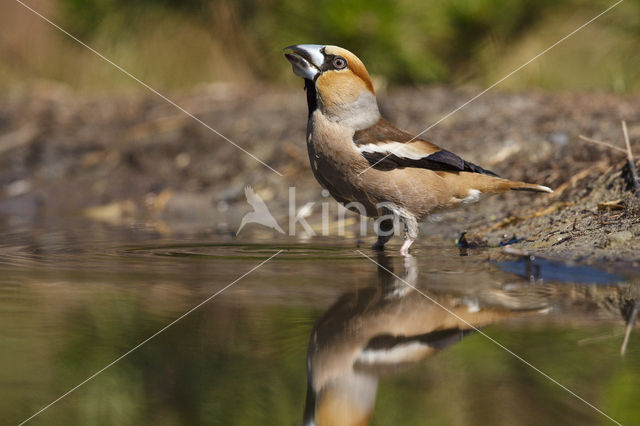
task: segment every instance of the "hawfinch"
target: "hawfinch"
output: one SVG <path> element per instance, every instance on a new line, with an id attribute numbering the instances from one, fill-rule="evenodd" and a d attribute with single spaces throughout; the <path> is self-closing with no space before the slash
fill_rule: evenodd
<path id="1" fill-rule="evenodd" d="M 285 56 L 292 65 L 294 73 L 304 79 L 308 106 L 307 145 L 312 171 L 318 181 L 339 202 L 361 214 L 380 219 L 376 231 L 379 238 L 372 248 L 381 250 L 393 234 L 393 217 L 399 218 L 404 226 L 405 240 L 400 251 L 405 256 L 418 233 L 418 223 L 431 213 L 478 201 L 482 195 L 517 190 L 552 192 L 548 187 L 505 179 L 427 141 L 417 138 L 395 126 L 381 116 L 371 80 L 364 65 L 354 54 L 340 47 L 307 44 L 285 47 Z"/>
<path id="2" fill-rule="evenodd" d="M 310 338 L 307 356 L 307 393 L 304 415 L 304 426 L 327 426 L 338 425 L 361 426 L 369 424 L 372 416 L 380 377 L 421 361 L 454 344 L 473 331 L 473 327 L 479 328 L 511 318 L 538 312 L 546 306 L 536 301 L 525 301 L 517 297 L 515 306 L 508 292 L 496 289 L 490 298 L 472 292 L 460 294 L 454 292 L 430 293 L 439 306 L 434 303 L 426 303 L 422 294 L 410 289 L 418 286 L 418 273 L 415 258 L 407 258 L 403 279 L 393 275 L 390 258 L 381 253 L 378 257 L 378 272 L 376 280 L 371 286 L 343 294 L 315 325 Z M 467 303 L 466 296 L 477 301 Z"/>

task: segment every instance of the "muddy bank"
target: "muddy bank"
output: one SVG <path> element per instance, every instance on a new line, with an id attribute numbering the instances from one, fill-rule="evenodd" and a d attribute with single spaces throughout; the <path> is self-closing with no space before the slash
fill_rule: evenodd
<path id="1" fill-rule="evenodd" d="M 309 169 L 304 139 L 306 111 L 303 89 L 249 88 L 217 84 L 168 95 L 177 103 L 282 174 L 282 178 L 168 103 L 151 94 L 135 93 L 105 96 L 82 96 L 56 85 L 44 82 L 0 95 L 0 226 L 6 229 L 23 225 L 67 223 L 80 217 L 112 224 L 149 227 L 165 234 L 201 233 L 232 236 L 244 214 L 252 209 L 245 202 L 244 187 L 250 185 L 262 197 L 286 231 L 289 186 L 296 186 L 296 206 L 315 201 L 307 220 L 316 227 L 321 223 L 320 203 L 326 202 Z M 579 133 L 624 147 L 619 120 L 627 119 L 632 147 L 640 158 L 640 98 L 591 93 L 488 93 L 426 133 L 426 138 L 506 177 L 544 184 L 557 190 L 551 196 L 517 193 L 491 198 L 465 209 L 436 216 L 422 226 L 421 239 L 441 239 L 451 245 L 464 230 L 473 244 L 494 246 L 508 240 L 513 248 L 556 257 L 626 261 L 640 259 L 640 204 L 634 196 L 631 178 L 623 153 L 578 140 Z M 432 87 L 391 91 L 378 94 L 382 110 L 388 118 L 412 132 L 419 132 L 474 95 L 478 90 Z M 277 240 L 280 234 L 253 226 L 246 231 Z M 373 236 L 362 242 L 371 244 Z"/>

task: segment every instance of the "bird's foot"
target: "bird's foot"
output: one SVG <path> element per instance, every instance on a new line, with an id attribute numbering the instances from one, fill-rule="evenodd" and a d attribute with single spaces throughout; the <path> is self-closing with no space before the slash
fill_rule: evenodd
<path id="1" fill-rule="evenodd" d="M 410 254 L 406 254 L 403 259 L 403 264 L 405 271 L 406 275 L 405 279 L 410 280 L 412 277 L 414 282 L 417 275 L 417 262 L 415 257 Z"/>
<path id="2" fill-rule="evenodd" d="M 413 239 L 407 238 L 401 247 L 400 252 L 401 255 L 407 257 L 411 256 L 409 253 L 409 249 L 412 244 L 415 240 Z"/>

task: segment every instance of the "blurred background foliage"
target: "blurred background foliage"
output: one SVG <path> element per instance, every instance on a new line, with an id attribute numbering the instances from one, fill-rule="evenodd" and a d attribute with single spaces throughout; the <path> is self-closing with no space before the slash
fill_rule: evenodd
<path id="1" fill-rule="evenodd" d="M 614 1 L 558 0 L 433 0 L 429 1 L 333 0 L 302 2 L 295 0 L 141 0 L 134 2 L 123 0 L 34 0 L 28 3 L 66 29 L 151 85 L 163 88 L 183 88 L 210 81 L 246 81 L 295 82 L 281 54 L 282 47 L 296 43 L 337 44 L 352 50 L 362 58 L 381 84 L 401 85 L 438 83 L 488 85 L 502 77 L 609 6 Z M 637 48 L 640 42 L 640 0 L 628 0 L 504 83 L 504 87 L 514 89 L 574 89 L 636 92 L 640 91 L 640 55 Z M 136 84 L 15 2 L 4 2 L 0 9 L 0 22 L 7 30 L 0 35 L 0 87 L 6 87 L 28 77 L 59 80 L 81 89 L 104 89 L 132 87 Z"/>

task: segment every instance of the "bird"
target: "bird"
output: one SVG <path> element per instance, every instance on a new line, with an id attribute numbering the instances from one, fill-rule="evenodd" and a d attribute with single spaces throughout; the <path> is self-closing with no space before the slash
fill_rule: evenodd
<path id="1" fill-rule="evenodd" d="M 426 140 L 417 137 L 397 127 L 381 115 L 371 79 L 362 61 L 348 50 L 334 45 L 299 44 L 286 47 L 284 55 L 291 64 L 294 74 L 304 79 L 308 110 L 306 139 L 311 168 L 316 180 L 340 203 L 351 210 L 375 219 L 377 239 L 372 249 L 382 251 L 395 232 L 394 220 L 403 226 L 405 238 L 399 253 L 409 257 L 409 248 L 418 236 L 418 223 L 433 213 L 462 206 L 479 201 L 484 195 L 501 193 L 513 190 L 547 193 L 553 192 L 549 187 L 506 179 Z"/>
<path id="2" fill-rule="evenodd" d="M 238 235 L 245 225 L 251 223 L 256 223 L 276 230 L 282 234 L 286 233 L 279 225 L 260 196 L 258 196 L 250 186 L 246 186 L 244 192 L 248 203 L 252 206 L 254 211 L 245 214 L 241 220 L 241 224 L 235 234 Z"/>
<path id="3" fill-rule="evenodd" d="M 418 281 L 418 264 L 415 257 L 403 257 L 403 271 L 400 276 L 393 273 L 393 262 L 391 256 L 378 251 L 376 276 L 369 285 L 343 293 L 315 324 L 309 340 L 307 356 L 307 390 L 303 420 L 305 426 L 350 425 L 368 425 L 372 419 L 380 379 L 423 361 L 470 336 L 479 328 L 513 318 L 544 313 L 548 303 L 544 300 L 515 297 L 509 293 L 519 293 L 514 290 L 495 289 L 478 292 L 478 288 L 460 287 L 455 283 L 445 291 L 435 292 L 428 291 L 434 303 L 427 303 L 419 288 L 429 288 L 429 281 Z"/>

